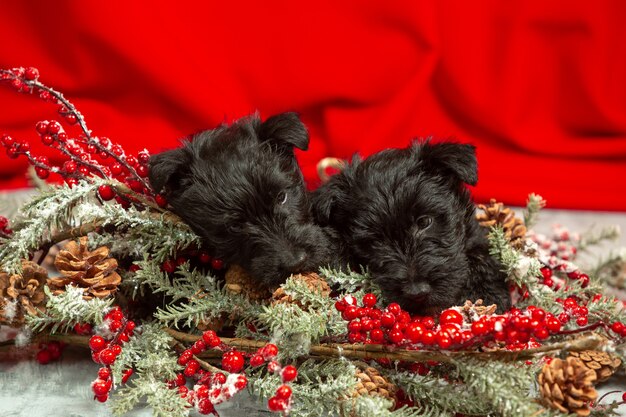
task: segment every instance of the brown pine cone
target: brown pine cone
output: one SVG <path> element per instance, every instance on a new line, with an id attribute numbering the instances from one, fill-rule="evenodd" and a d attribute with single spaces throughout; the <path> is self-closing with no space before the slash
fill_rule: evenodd
<path id="1" fill-rule="evenodd" d="M 363 369 L 357 369 L 356 376 L 358 380 L 354 392 L 353 397 L 357 397 L 362 395 L 379 396 L 389 399 L 395 404 L 396 400 L 396 395 L 398 391 L 397 387 L 380 374 L 378 370 L 372 367 L 367 367 Z"/>
<path id="2" fill-rule="evenodd" d="M 305 284 L 313 292 L 325 297 L 330 296 L 331 289 L 326 281 L 316 273 L 311 272 L 311 273 L 293 275 L 291 279 L 299 281 Z M 294 300 L 291 296 L 287 294 L 281 286 L 272 294 L 273 304 L 285 303 L 290 304 L 296 304 L 302 308 L 307 307 L 298 300 Z"/>
<path id="3" fill-rule="evenodd" d="M 582 361 L 572 356 L 570 356 L 563 360 L 556 358 L 544 366 L 538 377 L 538 381 L 543 404 L 551 408 L 556 409 L 564 413 L 575 413 L 579 416 L 587 416 L 590 414 L 589 403 L 594 401 L 597 397 L 597 392 L 594 387 L 594 383 L 596 380 L 596 373 L 592 370 L 586 367 Z"/>
<path id="4" fill-rule="evenodd" d="M 522 220 L 516 217 L 514 212 L 509 208 L 498 202 L 494 199 L 490 199 L 490 203 L 487 205 L 479 204 L 477 207 L 485 213 L 477 213 L 476 218 L 481 226 L 489 228 L 495 225 L 501 225 L 504 231 L 506 237 L 510 242 L 512 246 L 519 249 L 524 246 L 526 230 Z"/>
<path id="5" fill-rule="evenodd" d="M 45 304 L 45 295 L 43 289 L 49 273 L 43 268 L 32 261 L 22 260 L 22 273 L 10 275 L 4 272 L 0 272 L 0 323 L 16 326 L 21 326 L 24 322 L 24 315 L 35 315 L 40 311 L 44 310 Z"/>
<path id="6" fill-rule="evenodd" d="M 83 298 L 88 300 L 94 297 L 104 298 L 116 292 L 121 281 L 120 275 L 115 271 L 118 265 L 116 259 L 109 257 L 109 248 L 102 246 L 90 252 L 87 248 L 88 237 L 82 237 L 77 241 L 70 241 L 56 257 L 54 263 L 61 276 L 48 279 L 48 285 L 55 295 L 65 292 L 66 285 L 73 285 L 84 289 Z"/>
<path id="7" fill-rule="evenodd" d="M 470 300 L 466 300 L 465 304 L 461 307 L 462 311 L 466 318 L 467 322 L 471 323 L 479 318 L 484 315 L 490 315 L 495 313 L 497 309 L 497 305 L 493 304 L 488 306 L 485 306 L 482 299 L 478 299 L 474 304 Z"/>
<path id="8" fill-rule="evenodd" d="M 603 382 L 609 379 L 621 364 L 621 360 L 617 357 L 603 351 L 585 350 L 587 351 L 575 352 L 570 352 L 569 355 L 576 358 L 580 359 L 586 367 L 596 372 L 597 382 Z"/>
<path id="9" fill-rule="evenodd" d="M 266 287 L 253 278 L 241 267 L 237 265 L 231 265 L 225 275 L 225 289 L 234 294 L 241 294 L 252 300 L 265 300 L 270 298 L 271 294 L 271 290 Z"/>

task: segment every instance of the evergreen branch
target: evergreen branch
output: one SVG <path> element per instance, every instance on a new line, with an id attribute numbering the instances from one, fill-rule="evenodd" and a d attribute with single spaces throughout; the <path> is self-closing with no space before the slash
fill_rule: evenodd
<path id="1" fill-rule="evenodd" d="M 144 260 L 136 263 L 139 267 L 133 276 L 137 283 L 146 285 L 155 293 L 161 292 L 170 297 L 175 301 L 182 299 L 190 299 L 206 292 L 220 291 L 216 278 L 209 274 L 202 273 L 200 270 L 196 269 L 192 271 L 188 262 L 178 266 L 175 272 L 176 278 L 171 280 L 167 273 L 161 271 L 161 263 L 149 258 L 145 255 Z"/>
<path id="2" fill-rule="evenodd" d="M 381 290 L 371 279 L 367 270 L 361 267 L 361 273 L 356 272 L 348 269 L 348 272 L 345 271 L 322 267 L 320 270 L 320 275 L 323 276 L 331 287 L 336 287 L 341 292 L 348 294 L 353 294 L 359 290 L 375 294 L 379 300 L 383 300 Z"/>
<path id="3" fill-rule="evenodd" d="M 46 311 L 36 316 L 26 316 L 26 322 L 29 328 L 35 332 L 39 332 L 51 326 L 49 329 L 50 333 L 54 333 L 58 330 L 62 332 L 69 330 L 76 324 L 81 323 L 91 323 L 95 325 L 99 325 L 103 319 L 104 312 L 110 308 L 113 303 L 113 298 L 104 299 L 94 298 L 87 300 L 83 299 L 83 289 L 68 285 L 65 292 L 54 296 L 46 285 L 44 291 L 48 299 L 46 306 Z"/>
<path id="4" fill-rule="evenodd" d="M 509 241 L 506 237 L 503 229 L 501 225 L 496 225 L 491 227 L 488 237 L 490 246 L 489 251 L 490 255 L 499 261 L 502 265 L 507 275 L 511 276 L 520 262 L 521 254 L 510 246 Z"/>
<path id="5" fill-rule="evenodd" d="M 604 241 L 609 240 L 613 241 L 618 239 L 621 234 L 620 227 L 617 225 L 611 225 L 613 226 L 604 227 L 598 231 L 591 230 L 581 235 L 581 238 L 578 244 L 577 249 L 581 251 L 587 250 L 589 247 L 600 244 Z"/>
<path id="6" fill-rule="evenodd" d="M 403 389 L 410 398 L 418 404 L 428 404 L 431 408 L 436 409 L 443 415 L 448 415 L 456 413 L 460 413 L 472 415 L 487 415 L 496 411 L 486 398 L 476 395 L 471 391 L 462 383 L 451 383 L 430 375 L 422 376 L 412 373 L 400 372 L 398 373 L 390 373 L 387 375 L 390 380 Z M 434 413 L 433 409 L 430 413 Z"/>
<path id="7" fill-rule="evenodd" d="M 531 229 L 535 224 L 537 220 L 540 210 L 546 206 L 546 202 L 541 196 L 537 194 L 531 193 L 528 197 L 527 204 L 523 215 L 524 219 L 524 223 L 527 229 Z"/>

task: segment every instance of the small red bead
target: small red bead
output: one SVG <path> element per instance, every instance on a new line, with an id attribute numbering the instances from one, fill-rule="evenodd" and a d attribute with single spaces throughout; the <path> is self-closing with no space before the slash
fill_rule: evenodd
<path id="1" fill-rule="evenodd" d="M 204 264 L 206 264 L 210 262 L 211 260 L 211 256 L 205 251 L 201 251 L 198 256 L 199 261 Z M 157 199 L 159 196 L 160 195 L 157 195 Z"/>
<path id="2" fill-rule="evenodd" d="M 243 355 L 239 352 L 235 351 L 226 352 L 223 356 L 222 361 L 222 368 L 228 372 L 235 373 L 240 372 L 244 365 L 244 360 Z"/>
<path id="3" fill-rule="evenodd" d="M 261 366 L 264 362 L 264 360 L 262 356 L 258 354 L 254 355 L 250 358 L 250 366 L 255 367 Z"/>
<path id="4" fill-rule="evenodd" d="M 211 262 L 211 267 L 216 270 L 221 270 L 223 267 L 223 262 L 221 259 L 213 258 Z"/>
<path id="5" fill-rule="evenodd" d="M 56 134 L 60 132 L 62 127 L 61 126 L 57 121 L 51 121 L 53 122 L 49 122 L 48 126 L 47 131 L 52 134 Z"/>
<path id="6" fill-rule="evenodd" d="M 615 322 L 611 325 L 611 329 L 616 333 L 621 334 L 624 330 L 626 327 L 623 323 L 619 322 Z"/>
<path id="7" fill-rule="evenodd" d="M 138 165 L 136 168 L 137 174 L 141 177 L 147 177 L 148 175 L 148 167 L 145 165 Z"/>
<path id="8" fill-rule="evenodd" d="M 104 349 L 106 345 L 106 342 L 101 336 L 95 335 L 90 338 L 89 345 L 92 351 L 95 352 L 99 352 Z"/>
<path id="9" fill-rule="evenodd" d="M 114 352 L 110 349 L 103 349 L 99 354 L 99 359 L 102 364 L 109 365 L 113 364 L 115 362 L 116 356 Z"/>
<path id="10" fill-rule="evenodd" d="M 27 80 L 31 81 L 36 80 L 39 76 L 39 70 L 33 67 L 28 67 L 24 72 L 24 78 Z"/>
<path id="11" fill-rule="evenodd" d="M 48 364 L 52 359 L 52 355 L 47 349 L 43 349 L 36 353 L 36 359 L 39 364 L 44 365 Z"/>
<path id="12" fill-rule="evenodd" d="M 433 345 L 434 344 L 436 339 L 435 334 L 432 330 L 426 330 L 423 334 L 420 342 L 427 346 Z"/>
<path id="13" fill-rule="evenodd" d="M 109 391 L 109 388 L 104 380 L 100 379 L 98 379 L 92 383 L 92 389 L 95 395 L 98 396 L 106 395 Z"/>
<path id="14" fill-rule="evenodd" d="M 122 165 L 118 164 L 120 163 L 115 163 L 110 166 L 110 167 L 112 174 L 116 176 L 120 175 L 123 171 Z"/>
<path id="15" fill-rule="evenodd" d="M 358 307 L 352 305 L 348 305 L 342 313 L 342 318 L 345 320 L 353 320 L 357 318 L 358 316 Z"/>
<path id="16" fill-rule="evenodd" d="M 199 339 L 192 345 L 191 350 L 193 353 L 194 354 L 199 354 L 205 350 L 206 349 L 206 345 L 204 341 L 201 339 Z"/>
<path id="17" fill-rule="evenodd" d="M 267 344 L 262 350 L 261 354 L 265 360 L 270 360 L 274 358 L 278 353 L 278 349 L 276 345 L 274 344 Z"/>
<path id="18" fill-rule="evenodd" d="M 132 167 L 135 167 L 137 164 L 138 163 L 137 158 L 131 155 L 126 158 L 126 162 Z"/>
<path id="19" fill-rule="evenodd" d="M 382 314 L 381 319 L 381 326 L 384 327 L 388 328 L 392 327 L 396 320 L 395 316 L 390 312 L 386 312 Z"/>
<path id="20" fill-rule="evenodd" d="M 423 326 L 419 323 L 413 323 L 408 324 L 404 331 L 405 336 L 409 339 L 411 343 L 417 343 L 421 340 L 424 330 Z"/>
<path id="21" fill-rule="evenodd" d="M 431 317 L 424 317 L 421 321 L 421 322 L 426 329 L 430 330 L 434 328 L 435 326 L 435 322 L 433 318 Z"/>
<path id="22" fill-rule="evenodd" d="M 123 348 L 119 345 L 115 344 L 110 347 L 111 351 L 113 352 L 115 356 L 117 356 L 121 353 L 122 349 Z"/>
<path id="23" fill-rule="evenodd" d="M 141 151 L 140 153 L 139 151 L 137 158 L 140 163 L 144 164 L 148 164 L 148 163 L 150 159 L 150 154 L 146 151 Z"/>
<path id="24" fill-rule="evenodd" d="M 164 272 L 169 273 L 173 273 L 176 269 L 176 264 L 175 260 L 168 260 L 164 262 L 163 262 L 161 267 Z"/>
<path id="25" fill-rule="evenodd" d="M 98 372 L 98 377 L 103 380 L 106 380 L 110 378 L 111 373 L 109 368 L 100 368 Z"/>
<path id="26" fill-rule="evenodd" d="M 100 196 L 104 201 L 108 201 L 113 199 L 115 197 L 115 193 L 111 186 L 105 184 L 98 187 L 98 192 Z"/>
<path id="27" fill-rule="evenodd" d="M 102 403 L 106 402 L 108 399 L 108 395 L 103 395 L 101 396 L 97 396 L 95 397 L 97 401 L 101 402 Z"/>
<path id="28" fill-rule="evenodd" d="M 130 377 L 131 377 L 134 372 L 132 368 L 130 369 L 126 369 L 128 370 L 124 371 L 122 378 L 122 383 L 126 383 Z"/>
<path id="29" fill-rule="evenodd" d="M 398 316 L 402 311 L 402 310 L 399 304 L 395 303 L 392 303 L 388 305 L 387 310 L 395 316 Z"/>
<path id="30" fill-rule="evenodd" d="M 588 320 L 587 316 L 581 316 L 576 319 L 576 324 L 579 326 L 584 326 L 588 324 Z"/>
<path id="31" fill-rule="evenodd" d="M 454 324 L 461 325 L 463 322 L 463 316 L 458 311 L 451 309 L 447 309 L 441 313 L 439 321 L 441 325 L 442 324 L 452 323 Z"/>
<path id="32" fill-rule="evenodd" d="M 542 267 L 540 271 L 544 279 L 549 279 L 551 278 L 553 274 L 551 269 L 546 267 Z"/>
<path id="33" fill-rule="evenodd" d="M 291 399 L 292 393 L 292 389 L 287 385 L 280 385 L 282 386 L 278 387 L 275 393 L 275 396 L 280 399 L 287 400 Z"/>
<path id="34" fill-rule="evenodd" d="M 349 322 L 348 327 L 348 331 L 351 332 L 359 332 L 362 330 L 362 326 L 361 322 L 357 319 Z"/>
<path id="35" fill-rule="evenodd" d="M 558 319 L 561 323 L 565 324 L 566 323 L 570 320 L 570 316 L 566 313 L 564 312 L 560 314 L 559 313 Z"/>
<path id="36" fill-rule="evenodd" d="M 561 323 L 559 319 L 552 317 L 546 321 L 546 326 L 549 331 L 553 333 L 560 331 L 561 327 Z"/>
<path id="37" fill-rule="evenodd" d="M 384 339 L 384 335 L 383 331 L 377 328 L 370 330 L 370 338 L 373 342 L 378 343 L 382 342 Z"/>
<path id="38" fill-rule="evenodd" d="M 275 412 L 284 411 L 287 407 L 287 403 L 283 400 L 280 399 L 276 397 L 271 397 L 268 401 L 268 409 Z"/>
<path id="39" fill-rule="evenodd" d="M 363 296 L 363 305 L 366 307 L 374 307 L 377 301 L 377 297 L 373 294 L 372 293 L 368 293 Z"/>
<path id="40" fill-rule="evenodd" d="M 296 379 L 298 374 L 297 369 L 292 365 L 288 365 L 282 370 L 281 375 L 281 377 L 283 382 L 288 382 L 292 381 Z"/>
<path id="41" fill-rule="evenodd" d="M 214 384 L 218 385 L 222 385 L 226 382 L 226 378 L 225 374 L 219 372 L 215 374 L 214 374 L 212 379 L 213 383 Z"/>
<path id="42" fill-rule="evenodd" d="M 121 329 L 122 328 L 122 324 L 121 321 L 117 320 L 111 320 L 111 321 L 109 324 L 109 330 L 115 333 Z"/>
<path id="43" fill-rule="evenodd" d="M 65 118 L 68 124 L 72 125 L 76 123 L 78 120 L 76 116 L 76 115 L 70 113 L 65 115 Z"/>
<path id="44" fill-rule="evenodd" d="M 589 284 L 590 283 L 590 279 L 588 275 L 586 274 L 581 274 L 579 278 L 579 282 L 580 282 L 582 288 L 586 288 Z"/>
<path id="45" fill-rule="evenodd" d="M 241 390 L 243 390 L 247 385 L 248 381 L 245 375 L 239 375 L 236 380 L 234 384 L 235 388 L 240 391 Z"/>
<path id="46" fill-rule="evenodd" d="M 177 361 L 179 365 L 185 365 L 191 360 L 193 356 L 193 353 L 189 348 L 181 353 Z"/>

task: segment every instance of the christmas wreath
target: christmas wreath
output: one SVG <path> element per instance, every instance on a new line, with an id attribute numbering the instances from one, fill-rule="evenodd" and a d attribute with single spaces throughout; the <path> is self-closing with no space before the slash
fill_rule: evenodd
<path id="1" fill-rule="evenodd" d="M 515 306 L 504 314 L 495 314 L 496 307 L 475 299 L 446 310 L 438 317 L 412 316 L 391 300 L 384 300 L 365 270 L 345 272 L 323 268 L 315 273 L 291 276 L 280 288 L 259 288 L 238 265 L 225 265 L 202 247 L 199 237 L 169 209 L 164 197 L 154 193 L 147 181 L 149 152 L 128 155 L 120 145 L 89 130 L 82 114 L 62 94 L 41 83 L 36 68 L 0 70 L 0 82 L 59 107 L 60 121 L 40 121 L 35 127 L 41 141 L 61 154 L 60 164 L 32 154 L 29 143 L 4 134 L 0 140 L 9 158 L 27 157 L 34 172 L 42 188 L 11 221 L 0 217 L 0 323 L 20 329 L 19 337 L 2 343 L 1 349 L 16 349 L 28 342 L 43 346 L 35 358 L 43 364 L 58 358 L 65 344 L 86 347 L 100 368 L 92 385 L 95 400 L 109 403 L 114 415 L 122 415 L 145 399 L 156 416 L 186 416 L 193 407 L 203 414 L 217 414 L 216 407 L 246 389 L 274 412 L 296 416 L 467 416 L 611 415 L 622 402 L 608 403 L 599 397 L 595 387 L 623 367 L 626 314 L 621 301 L 608 294 L 611 288 L 623 288 L 626 276 L 623 257 L 614 254 L 586 274 L 575 264 L 577 253 L 616 234 L 615 228 L 583 236 L 558 227 L 550 238 L 530 231 L 545 201 L 531 194 L 522 221 L 513 211 L 494 200 L 478 207 L 477 221 L 490 230 L 491 253 L 506 268 Z"/>

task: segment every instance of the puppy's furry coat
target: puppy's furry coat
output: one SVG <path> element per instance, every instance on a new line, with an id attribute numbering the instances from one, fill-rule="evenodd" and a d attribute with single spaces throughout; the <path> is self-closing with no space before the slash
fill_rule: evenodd
<path id="1" fill-rule="evenodd" d="M 313 224 L 309 199 L 305 190 L 303 178 L 296 161 L 293 148 L 307 150 L 309 139 L 307 130 L 295 113 L 286 113 L 269 118 L 264 123 L 256 116 L 242 119 L 230 126 L 223 126 L 197 134 L 180 148 L 152 156 L 150 163 L 150 181 L 155 191 L 163 190 L 174 212 L 189 224 L 215 254 L 229 263 L 239 264 L 253 276 L 269 286 L 281 284 L 291 273 L 315 270 L 330 258 L 330 246 L 320 228 Z"/>
<path id="2" fill-rule="evenodd" d="M 451 143 L 432 144 L 427 142 L 402 149 L 385 150 L 362 161 L 356 157 L 345 169 L 316 191 L 313 198 L 314 213 L 319 224 L 335 229 L 342 243 L 344 260 L 352 266 L 367 265 L 373 279 L 381 288 L 386 299 L 400 303 L 402 307 L 414 313 L 431 314 L 453 305 L 462 305 L 465 300 L 483 299 L 487 304 L 496 303 L 502 311 L 510 306 L 509 292 L 499 263 L 490 256 L 485 231 L 475 220 L 475 207 L 464 184 L 475 184 L 477 180 L 477 163 L 473 146 Z"/>

